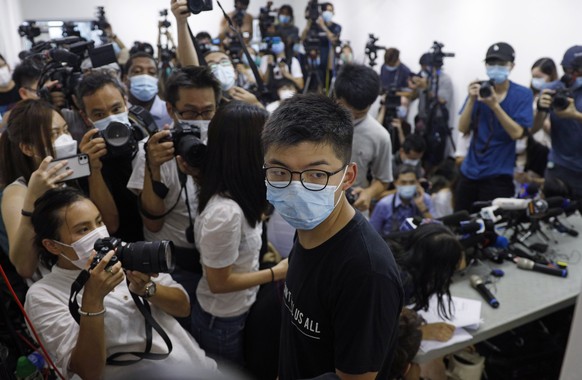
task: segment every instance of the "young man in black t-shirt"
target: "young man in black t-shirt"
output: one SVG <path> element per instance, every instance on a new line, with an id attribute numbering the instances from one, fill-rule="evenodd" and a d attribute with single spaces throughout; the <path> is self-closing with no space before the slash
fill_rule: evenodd
<path id="1" fill-rule="evenodd" d="M 343 194 L 356 180 L 357 166 L 350 162 L 353 131 L 351 118 L 348 112 L 331 99 L 320 95 L 296 95 L 287 100 L 272 114 L 263 131 L 263 142 L 265 154 L 265 174 L 267 182 L 267 197 L 281 216 L 297 229 L 297 238 L 289 259 L 289 267 L 284 291 L 279 368 L 279 380 L 311 378 L 327 372 L 334 372 L 342 379 L 374 379 L 384 360 L 392 360 L 403 293 L 396 265 L 390 249 L 360 213 L 356 212 Z"/>

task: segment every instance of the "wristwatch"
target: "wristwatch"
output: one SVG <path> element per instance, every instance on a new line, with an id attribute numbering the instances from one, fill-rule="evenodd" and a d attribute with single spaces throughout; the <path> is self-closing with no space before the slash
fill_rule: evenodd
<path id="1" fill-rule="evenodd" d="M 142 297 L 146 299 L 148 299 L 155 295 L 157 289 L 156 286 L 156 282 L 155 284 L 152 280 L 145 285 L 145 293 Z"/>

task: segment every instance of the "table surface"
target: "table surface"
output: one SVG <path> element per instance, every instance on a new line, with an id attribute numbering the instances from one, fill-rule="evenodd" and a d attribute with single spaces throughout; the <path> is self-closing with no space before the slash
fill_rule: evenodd
<path id="1" fill-rule="evenodd" d="M 568 277 L 563 278 L 532 271 L 519 269 L 516 265 L 508 261 L 501 264 L 496 264 L 490 261 L 473 264 L 462 277 L 456 276 L 451 287 L 451 295 L 483 301 L 481 311 L 482 322 L 478 330 L 466 330 L 474 337 L 470 340 L 425 353 L 421 351 L 416 355 L 415 362 L 422 363 L 452 353 L 469 345 L 477 343 L 514 328 L 545 316 L 575 303 L 577 296 L 580 292 L 582 279 L 582 218 L 577 214 L 567 218 L 563 216 L 559 218 L 564 224 L 573 226 L 581 235 L 577 238 L 554 231 L 553 236 L 549 232 L 550 239 L 555 238 L 557 243 L 549 241 L 548 255 L 553 250 L 560 255 L 569 256 L 561 260 L 568 262 Z M 469 278 L 471 274 L 487 274 L 491 268 L 501 268 L 506 274 L 498 280 L 494 288 L 490 287 L 500 304 L 499 308 L 495 309 L 486 304 L 477 291 L 470 286 Z M 539 236 L 535 235 L 526 241 L 528 245 L 536 241 L 545 242 Z M 547 233 L 547 227 L 542 230 Z"/>

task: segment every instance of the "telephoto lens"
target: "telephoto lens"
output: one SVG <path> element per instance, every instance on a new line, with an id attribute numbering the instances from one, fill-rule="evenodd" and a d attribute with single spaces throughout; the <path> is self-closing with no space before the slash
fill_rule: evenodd
<path id="1" fill-rule="evenodd" d="M 91 265 L 91 269 L 97 265 L 110 250 L 115 250 L 115 255 L 112 257 L 107 266 L 111 266 L 120 261 L 124 269 L 138 271 L 144 273 L 172 273 L 175 267 L 174 250 L 174 246 L 172 241 L 165 240 L 148 242 L 143 241 L 131 243 L 126 243 L 115 237 L 100 238 L 95 242 L 94 247 L 96 254 Z"/>
<path id="2" fill-rule="evenodd" d="M 487 98 L 491 96 L 492 96 L 493 90 L 493 81 L 489 80 L 490 81 L 482 81 L 480 85 L 479 94 L 480 98 Z"/>

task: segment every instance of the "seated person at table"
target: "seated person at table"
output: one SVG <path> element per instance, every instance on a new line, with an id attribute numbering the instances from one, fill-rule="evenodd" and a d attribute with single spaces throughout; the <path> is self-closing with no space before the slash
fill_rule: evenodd
<path id="1" fill-rule="evenodd" d="M 399 169 L 396 179 L 394 183 L 396 187 L 396 193 L 388 195 L 380 200 L 375 207 L 371 216 L 370 222 L 374 228 L 380 235 L 385 236 L 393 232 L 397 232 L 404 221 L 408 218 L 418 216 L 425 218 L 431 218 L 432 204 L 430 196 L 426 194 L 420 185 L 416 173 L 416 169 L 409 165 L 402 165 Z"/>
<path id="2" fill-rule="evenodd" d="M 97 239 L 108 236 L 99 211 L 93 202 L 76 190 L 69 187 L 49 190 L 36 201 L 31 221 L 35 232 L 34 241 L 40 252 L 41 258 L 53 271 L 31 286 L 26 297 L 25 308 L 44 345 L 61 373 L 68 379 L 75 373 L 84 379 L 110 378 L 145 368 L 155 369 L 162 368 L 173 370 L 186 367 L 196 374 L 203 370 L 212 371 L 216 369 L 216 363 L 206 356 L 195 340 L 183 330 L 173 316 L 184 317 L 190 313 L 189 299 L 184 289 L 167 274 L 148 274 L 123 269 L 120 262 L 107 266 L 114 253 L 110 250 L 93 269 L 88 269 L 95 256 L 93 248 Z M 150 314 L 168 336 L 162 338 L 157 327 L 147 339 L 152 346 L 149 355 L 158 354 L 157 360 L 145 358 L 126 367 L 128 360 L 137 360 L 136 352 L 143 353 L 146 346 L 146 327 L 145 314 Z M 78 324 L 69 309 L 71 286 L 83 269 L 88 270 L 88 280 L 76 300 L 80 301 Z M 140 310 L 137 305 L 138 300 L 144 303 L 144 315 Z"/>

